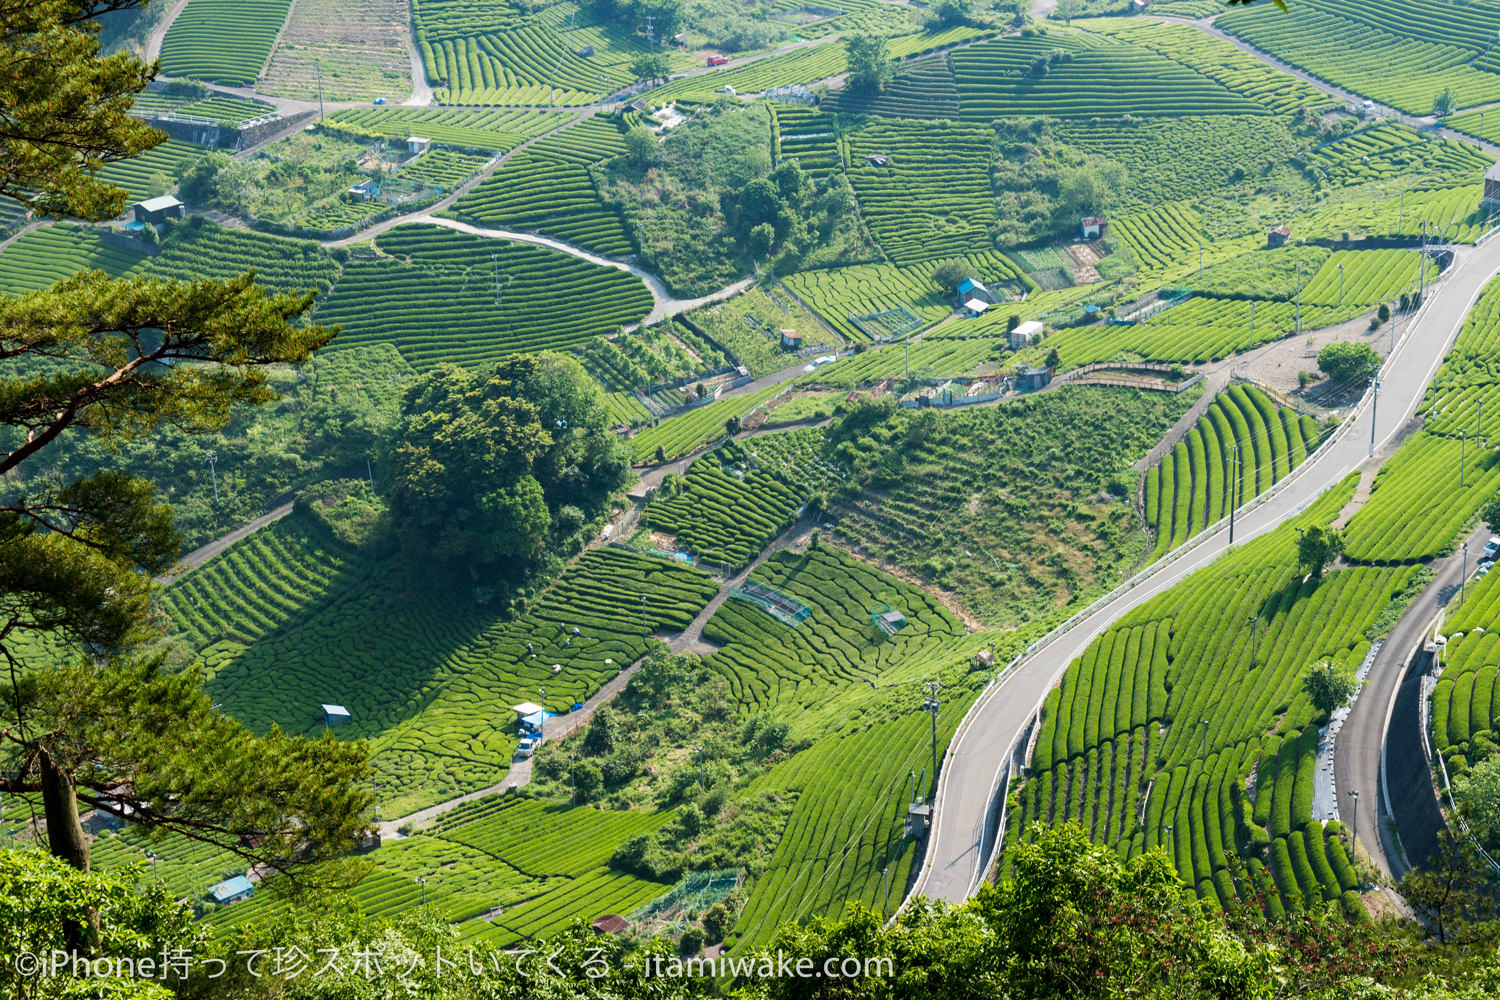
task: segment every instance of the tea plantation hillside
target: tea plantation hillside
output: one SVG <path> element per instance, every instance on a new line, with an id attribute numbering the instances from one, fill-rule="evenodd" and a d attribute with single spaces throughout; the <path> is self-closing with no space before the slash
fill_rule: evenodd
<path id="1" fill-rule="evenodd" d="M 1261 889 L 1272 913 L 1339 898 L 1354 913 L 1359 905 L 1342 831 L 1315 818 L 1314 776 L 1321 722 L 1300 679 L 1309 666 L 1326 663 L 1351 674 L 1418 586 L 1427 585 L 1421 562 L 1451 550 L 1480 507 L 1500 486 L 1494 452 L 1479 440 L 1477 407 L 1469 421 L 1462 401 L 1484 393 L 1492 378 L 1483 359 L 1495 332 L 1500 285 L 1492 282 L 1475 305 L 1425 404 L 1429 420 L 1381 467 L 1368 499 L 1354 503 L 1359 474 L 1353 473 L 1298 518 L 1244 545 L 1119 621 L 1070 666 L 1061 686 L 1049 693 L 1032 755 L 1033 773 L 1018 796 L 1021 822 L 1007 828 L 1013 841 L 1031 820 L 1081 819 L 1093 838 L 1130 856 L 1155 846 L 1166 846 L 1184 880 L 1202 897 L 1220 905 Z M 1451 665 L 1432 693 L 1435 746 L 1464 772 L 1470 751 L 1484 748 L 1493 722 L 1483 656 L 1492 603 L 1488 583 L 1476 588 L 1447 628 L 1465 634 L 1449 653 Z M 1344 564 L 1318 575 L 1299 563 L 1295 532 L 1335 522 L 1343 522 Z M 1474 431 L 1473 446 L 1455 439 L 1460 431 Z"/>
<path id="2" fill-rule="evenodd" d="M 1096 839 L 1130 856 L 1158 846 L 1168 849 L 1183 880 L 1216 906 L 1256 891 L 1267 891 L 1273 911 L 1340 897 L 1355 887 L 1342 846 L 1311 815 L 1316 742 L 1313 710 L 1300 686 L 1307 665 L 1326 660 L 1352 671 L 1370 648 L 1368 631 L 1416 572 L 1411 566 L 1340 569 L 1304 581 L 1296 566 L 1295 528 L 1329 523 L 1354 492 L 1352 478 L 1295 521 L 1255 540 L 1171 592 L 1134 611 L 1089 647 L 1047 699 L 1031 763 L 1035 775 L 1019 796 L 1019 814 L 1006 832 L 1014 840 L 1034 819 L 1051 824 L 1078 818 Z"/>
<path id="3" fill-rule="evenodd" d="M 1234 914 L 1234 931 L 1276 945 L 1278 991 L 1297 994 L 1385 914 L 1329 793 L 1328 706 L 1315 707 L 1310 669 L 1353 676 L 1418 596 L 1444 600 L 1442 668 L 1426 689 L 1428 736 L 1476 835 L 1500 843 L 1472 807 L 1500 783 L 1500 574 L 1433 594 L 1431 564 L 1500 508 L 1500 365 L 1500 278 L 1487 286 L 1440 366 L 1437 322 L 1494 251 L 1500 115 L 1500 0 L 1315 0 L 1227 5 L 1213 0 L 1047 2 L 850 0 L 159 0 L 106 18 L 100 40 L 116 60 L 160 49 L 160 73 L 129 111 L 172 137 L 131 157 L 82 164 L 128 198 L 114 220 L 43 217 L 0 197 L 0 352 L 12 374 L 0 388 L 0 510 L 43 497 L 58 522 L 18 536 L 0 512 L 0 549 L 86 542 L 106 556 L 119 541 L 73 513 L 66 484 L 102 473 L 141 476 L 180 532 L 181 566 L 153 558 L 144 656 L 205 688 L 204 717 L 369 752 L 339 793 L 359 846 L 317 873 L 349 884 L 299 896 L 270 863 L 87 814 L 93 866 L 188 901 L 208 949 L 334 928 L 459 948 L 550 949 L 555 941 L 744 957 L 766 947 L 857 948 L 905 934 L 897 980 L 831 992 L 1070 996 L 1112 979 L 941 982 L 936 956 L 976 954 L 1006 934 L 1007 888 L 965 912 L 914 908 L 880 931 L 914 886 L 955 895 L 940 835 L 908 836 L 908 807 L 942 792 L 963 816 L 1011 753 L 996 880 L 1066 823 L 1161 887 L 1148 923 L 1174 894 L 1209 913 L 1252 902 L 1270 919 Z M 42 409 L 27 400 L 155 343 L 154 328 L 112 356 L 59 360 L 71 339 L 130 324 L 58 304 L 90 281 L 201 282 L 251 275 L 268 292 L 306 295 L 308 322 L 337 330 L 306 364 L 251 365 L 266 390 L 221 411 L 223 384 L 203 378 L 211 420 L 175 408 L 157 423 L 98 412 L 9 468 Z M 1437 374 L 1391 450 L 1293 510 L 1340 420 L 1369 421 L 1325 344 L 1357 345 L 1367 368 Z M 27 581 L 0 573 L 0 642 L 29 698 L 34 674 L 115 648 L 8 624 Z M 1199 563 L 1214 524 L 1279 485 L 1282 522 Z M 25 784 L 3 801 L 6 841 L 42 847 L 44 802 Z M 1015 749 L 992 713 L 1027 712 L 1050 683 L 1038 719 Z M 775 997 L 820 990 L 723 981 L 683 990 Z M 1071 927 L 1066 944 L 1003 956 L 1009 972 L 1083 949 Z M 254 897 L 220 907 L 209 886 L 248 872 Z M 1104 625 L 1085 610 L 1117 587 L 1134 609 Z M 276 980 L 221 991 L 292 996 L 315 986 Z M 139 375 L 149 381 L 203 373 L 196 356 Z M 939 764 L 957 734 L 956 777 L 940 787 Z M 1242 956 L 1225 937 L 1210 950 L 1231 971 Z M 153 518 L 130 535 L 177 544 Z M 547 711 L 540 732 L 515 710 L 529 701 Z M 17 329 L 64 334 L 27 346 Z"/>
<path id="4" fill-rule="evenodd" d="M 339 347 L 391 341 L 419 371 L 443 361 L 475 365 L 521 351 L 564 350 L 641 320 L 650 309 L 651 297 L 644 285 L 630 274 L 603 267 L 549 249 L 518 243 L 498 243 L 435 226 L 407 225 L 381 235 L 375 243 L 379 256 L 372 260 L 352 260 L 316 314 L 319 322 L 343 325 Z M 585 314 L 557 289 L 589 286 L 591 307 Z"/>
<path id="5" fill-rule="evenodd" d="M 1144 514 L 1147 525 L 1156 535 L 1152 554 L 1157 557 L 1228 515 L 1229 510 L 1269 488 L 1296 468 L 1321 442 L 1324 432 L 1312 418 L 1275 403 L 1258 389 L 1237 384 L 1215 399 L 1208 410 L 1156 467 L 1146 473 L 1144 485 Z"/>
<path id="6" fill-rule="evenodd" d="M 352 712 L 348 733 L 371 739 L 386 811 L 396 815 L 499 780 L 516 745 L 514 733 L 494 726 L 495 715 L 522 701 L 542 702 L 538 687 L 548 685 L 547 707 L 558 711 L 584 699 L 646 650 L 649 632 L 682 629 L 716 590 L 702 572 L 614 549 L 589 552 L 519 619 L 506 622 L 460 587 L 435 587 L 393 558 L 375 559 L 340 546 L 298 516 L 256 533 L 165 592 L 164 609 L 184 639 L 203 654 L 209 670 L 208 687 L 227 712 L 259 730 L 278 724 L 292 733 L 318 731 L 323 703 L 342 704 Z"/>

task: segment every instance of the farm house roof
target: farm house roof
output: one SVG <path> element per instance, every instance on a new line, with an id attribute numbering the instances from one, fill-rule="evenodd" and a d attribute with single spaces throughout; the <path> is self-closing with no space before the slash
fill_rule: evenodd
<path id="1" fill-rule="evenodd" d="M 539 712 L 543 711 L 543 707 L 530 702 L 524 702 L 511 707 L 520 716 L 524 717 L 533 715 Z"/>
<path id="2" fill-rule="evenodd" d="M 163 195 L 138 202 L 136 206 L 148 212 L 156 212 L 182 206 L 182 202 L 175 197 L 168 195 Z"/>
<path id="3" fill-rule="evenodd" d="M 322 704 L 321 707 L 325 715 L 330 716 L 335 716 L 350 717 L 349 711 L 344 706 L 329 704 Z"/>
<path id="4" fill-rule="evenodd" d="M 965 308 L 977 314 L 983 313 L 989 308 L 989 304 L 976 297 L 970 299 L 965 302 Z"/>
<path id="5" fill-rule="evenodd" d="M 208 893 L 217 901 L 221 902 L 238 895 L 253 891 L 253 885 L 245 875 L 238 875 L 212 886 Z"/>

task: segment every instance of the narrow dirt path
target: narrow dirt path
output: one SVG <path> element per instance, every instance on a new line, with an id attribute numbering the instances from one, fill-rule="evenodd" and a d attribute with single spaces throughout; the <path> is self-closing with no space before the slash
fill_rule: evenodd
<path id="1" fill-rule="evenodd" d="M 598 266 L 611 268 L 629 273 L 641 280 L 652 294 L 655 306 L 644 322 L 648 325 L 693 309 L 725 299 L 744 291 L 754 283 L 754 277 L 747 277 L 709 294 L 693 299 L 679 299 L 673 296 L 659 277 L 639 266 L 599 255 L 557 239 L 530 233 L 474 226 L 460 221 L 427 214 L 408 218 L 411 222 L 434 225 L 485 238 L 527 243 L 545 247 L 583 259 Z"/>
<path id="2" fill-rule="evenodd" d="M 532 759 L 526 759 L 513 762 L 502 780 L 494 784 L 453 798 L 399 818 L 379 822 L 378 829 L 383 840 L 402 839 L 400 827 L 408 825 L 418 828 L 462 804 L 505 791 L 511 787 L 523 787 L 531 781 Z M 599 707 L 613 700 L 639 671 L 642 661 L 637 661 L 619 672 L 583 703 L 583 708 L 548 721 L 545 736 L 548 741 L 562 739 L 572 735 L 587 724 Z"/>
<path id="3" fill-rule="evenodd" d="M 168 574 L 155 578 L 158 584 L 168 584 L 177 576 L 201 565 L 239 541 L 253 533 L 289 515 L 293 509 L 293 503 L 287 503 L 233 531 L 182 556 L 175 567 Z"/>
<path id="4" fill-rule="evenodd" d="M 1190 24 L 1208 35 L 1230 43 L 1274 68 L 1354 106 L 1360 106 L 1367 98 L 1373 101 L 1377 115 L 1394 118 L 1414 129 L 1447 138 L 1469 142 L 1477 145 L 1488 153 L 1500 156 L 1500 146 L 1473 136 L 1444 127 L 1435 127 L 1436 121 L 1433 117 L 1413 115 L 1381 103 L 1356 92 L 1337 86 L 1246 42 L 1213 25 L 1216 14 L 1208 18 L 1189 20 L 1158 17 L 1160 21 Z"/>
<path id="5" fill-rule="evenodd" d="M 1203 396 L 1167 431 L 1162 440 L 1132 466 L 1136 471 L 1145 472 L 1159 463 L 1191 429 L 1207 410 L 1219 393 L 1226 388 L 1230 380 L 1230 372 L 1224 369 L 1208 373 L 1205 379 Z"/>
<path id="6" fill-rule="evenodd" d="M 148 37 L 145 48 L 144 60 L 148 63 L 154 62 L 159 58 L 161 46 L 166 33 L 191 0 L 177 0 L 170 11 L 152 31 Z"/>
<path id="7" fill-rule="evenodd" d="M 415 26 L 409 18 L 403 36 L 407 47 L 413 84 L 411 96 L 403 103 L 403 107 L 421 107 L 435 104 L 435 94 L 428 81 L 425 72 L 425 65 L 415 39 Z"/>
<path id="8" fill-rule="evenodd" d="M 670 641 L 670 648 L 677 653 L 694 652 L 704 656 L 716 651 L 718 647 L 702 639 L 703 628 L 729 596 L 731 589 L 742 586 L 750 574 L 774 553 L 800 545 L 806 542 L 815 526 L 815 518 L 804 517 L 796 522 L 771 543 L 744 568 L 725 580 L 718 593 L 677 637 Z"/>
<path id="9" fill-rule="evenodd" d="M 438 201 L 419 210 L 391 218 L 361 230 L 347 237 L 325 242 L 324 246 L 337 247 L 366 242 L 399 225 L 446 210 L 488 178 L 501 169 L 516 155 L 543 139 L 554 136 L 587 120 L 590 114 L 580 113 L 541 134 L 532 137 L 513 147 L 497 157 L 466 182 Z"/>

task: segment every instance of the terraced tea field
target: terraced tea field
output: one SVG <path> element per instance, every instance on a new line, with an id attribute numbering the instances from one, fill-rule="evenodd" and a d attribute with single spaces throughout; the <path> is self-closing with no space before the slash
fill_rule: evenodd
<path id="1" fill-rule="evenodd" d="M 571 3 L 556 4 L 533 15 L 521 5 L 501 0 L 478 7 L 468 0 L 413 0 L 412 21 L 428 79 L 442 104 L 584 106 L 631 83 L 630 62 L 647 49 L 644 38 L 637 38 L 616 27 L 595 25 L 585 7 Z M 668 57 L 681 68 L 682 57 Z"/>
<path id="2" fill-rule="evenodd" d="M 98 179 L 127 190 L 133 202 L 165 192 L 175 186 L 177 172 L 207 152 L 205 147 L 175 139 L 168 140 L 138 156 L 105 165 L 95 174 Z"/>
<path id="3" fill-rule="evenodd" d="M 512 158 L 503 169 L 487 178 L 453 206 L 452 214 L 481 225 L 544 233 L 606 256 L 627 256 L 635 247 L 619 211 L 603 202 L 587 169 L 588 165 L 625 152 L 621 122 L 601 115 L 578 126 L 541 140 Z"/>
<path id="4" fill-rule="evenodd" d="M 1471 584 L 1467 598 L 1444 619 L 1443 630 L 1450 637 L 1442 653 L 1444 666 L 1431 696 L 1431 724 L 1434 749 L 1444 757 L 1450 776 L 1459 776 L 1484 757 L 1487 744 L 1493 744 L 1500 715 L 1500 693 L 1495 689 L 1497 627 L 1500 611 L 1497 601 L 1496 577 L 1489 575 Z"/>
<path id="5" fill-rule="evenodd" d="M 823 431 L 810 428 L 728 442 L 696 460 L 688 470 L 682 491 L 671 497 L 660 491 L 647 506 L 641 521 L 649 527 L 674 535 L 677 547 L 695 555 L 699 561 L 741 568 L 792 524 L 799 510 L 814 490 L 827 488 L 838 481 L 838 470 L 822 458 Z"/>
<path id="6" fill-rule="evenodd" d="M 1192 26 L 1134 18 L 1088 20 L 1088 30 L 1107 33 L 1165 56 L 1194 70 L 1255 101 L 1275 114 L 1292 114 L 1301 106 L 1314 114 L 1341 108 L 1342 102 L 1307 83 L 1283 73 L 1230 43 L 1203 33 Z M 1221 12 L 1205 3 L 1194 17 L 1205 16 Z M 1162 14 L 1170 13 L 1166 8 L 1157 7 Z"/>
<path id="7" fill-rule="evenodd" d="M 1348 185 L 1415 176 L 1424 177 L 1424 184 L 1447 185 L 1471 184 L 1481 177 L 1493 161 L 1489 156 L 1471 145 L 1451 140 L 1433 140 L 1403 124 L 1386 122 L 1360 131 L 1310 152 L 1307 158 L 1319 168 L 1322 179 L 1338 184 Z"/>
<path id="8" fill-rule="evenodd" d="M 990 250 L 994 247 L 989 232 L 996 219 L 989 174 L 997 153 L 994 133 L 990 128 L 955 126 L 948 123 L 913 123 L 877 121 L 848 136 L 848 177 L 859 198 L 862 218 L 892 262 L 903 266 L 934 259 Z M 888 158 L 887 166 L 870 163 L 872 157 Z"/>
<path id="9" fill-rule="evenodd" d="M 1156 540 L 1151 556 L 1161 556 L 1227 515 L 1232 504 L 1245 503 L 1289 474 L 1319 443 L 1323 433 L 1312 418 L 1276 404 L 1257 388 L 1236 384 L 1217 397 L 1207 411 L 1156 467 L 1146 473 L 1144 487 L 1144 517 Z M 1237 448 L 1238 467 L 1233 463 L 1231 448 Z"/>
<path id="10" fill-rule="evenodd" d="M 725 434 L 725 422 L 732 417 L 743 418 L 782 390 L 781 386 L 771 385 L 742 395 L 730 396 L 671 417 L 636 434 L 629 442 L 635 463 L 642 464 L 654 461 L 657 449 L 661 448 L 667 461 L 690 453 L 710 441 Z"/>
<path id="11" fill-rule="evenodd" d="M 1061 118 L 1125 115 L 1166 116 L 1217 114 L 1261 115 L 1267 109 L 1214 80 L 1140 46 L 1099 36 L 1050 35 L 1034 38 L 1007 38 L 953 51 L 951 59 L 960 100 L 961 119 L 986 122 L 998 118 L 1040 114 Z M 1055 50 L 1060 56 L 1044 73 L 1031 70 L 1035 60 L 1048 58 Z"/>
<path id="12" fill-rule="evenodd" d="M 89 227 L 66 224 L 55 224 L 38 229 L 21 236 L 0 254 L 0 291 L 12 295 L 48 286 L 81 270 L 102 270 L 116 276 L 124 274 L 141 261 L 141 256 L 131 251 L 103 245 Z"/>
<path id="13" fill-rule="evenodd" d="M 371 739 L 385 812 L 392 816 L 501 780 L 516 743 L 510 727 L 496 727 L 518 701 L 544 702 L 537 688 L 547 686 L 546 707 L 559 712 L 582 700 L 646 650 L 646 630 L 680 631 L 718 589 L 706 575 L 685 566 L 616 549 L 590 550 L 518 619 L 505 623 L 466 592 L 409 579 L 399 560 L 368 561 L 339 546 L 293 516 L 252 536 L 170 587 L 162 605 L 209 666 L 208 689 L 230 714 L 260 731 L 276 722 L 293 733 L 319 730 L 321 702 L 343 703 L 354 718 L 339 734 Z"/>
<path id="14" fill-rule="evenodd" d="M 351 900 L 371 918 L 394 918 L 420 904 L 424 888 L 416 880 L 425 878 L 427 903 L 446 922 L 457 925 L 459 941 L 499 948 L 555 934 L 577 920 L 591 921 L 604 913 L 628 912 L 667 891 L 671 886 L 619 873 L 606 866 L 612 852 L 631 837 L 652 832 L 672 817 L 669 811 L 602 811 L 585 805 L 576 808 L 517 797 L 490 796 L 461 806 L 444 815 L 429 829 L 387 844 L 367 856 L 374 868 L 350 893 Z M 216 927 L 242 927 L 286 908 L 284 901 L 265 895 L 212 914 Z"/>
<path id="15" fill-rule="evenodd" d="M 567 113 L 529 109 L 487 109 L 465 110 L 422 108 L 365 108 L 340 111 L 327 119 L 326 127 L 336 130 L 340 126 L 347 126 L 361 133 L 402 140 L 413 135 L 429 138 L 435 143 L 457 149 L 502 153 L 565 122 L 571 116 Z"/>
<path id="16" fill-rule="evenodd" d="M 260 283 L 275 289 L 326 292 L 339 275 L 340 267 L 320 245 L 307 241 L 293 240 L 219 225 L 201 220 L 174 227 L 159 254 L 142 260 L 137 269 L 141 274 L 186 281 L 197 275 L 218 278 L 236 276 L 254 268 Z"/>
<path id="17" fill-rule="evenodd" d="M 972 338 L 945 337 L 919 340 L 908 348 L 903 344 L 868 350 L 819 367 L 815 372 L 800 377 L 801 383 L 808 386 L 824 386 L 846 390 L 871 386 L 884 380 L 903 377 L 908 368 L 914 377 L 926 379 L 941 379 L 977 374 L 994 374 L 1000 367 L 998 362 L 1007 352 L 1005 346 L 992 337 L 979 336 Z"/>
<path id="18" fill-rule="evenodd" d="M 164 74 L 171 76 L 203 80 L 234 86 L 254 84 L 261 72 L 289 11 L 291 0 L 192 0 L 170 26 L 162 43 L 160 57 Z"/>
<path id="19" fill-rule="evenodd" d="M 1330 83 L 1415 115 L 1431 115 L 1435 98 L 1447 87 L 1453 90 L 1459 109 L 1494 100 L 1499 77 L 1472 64 L 1500 27 L 1500 12 L 1488 9 L 1482 13 L 1450 3 L 1430 2 L 1411 9 L 1384 2 L 1361 8 L 1351 3 L 1319 1 L 1285 12 L 1259 7 L 1229 11 L 1215 20 L 1216 26 Z M 1467 34 L 1471 44 L 1455 44 Z"/>
<path id="20" fill-rule="evenodd" d="M 1353 494 L 1353 476 L 1296 520 L 1254 540 L 1129 614 L 1088 647 L 1047 698 L 1031 768 L 1039 775 L 1023 787 L 1020 811 L 1007 826 L 1007 842 L 1013 843 L 1033 820 L 1054 823 L 1076 818 L 1095 839 L 1131 857 L 1154 847 L 1166 848 L 1182 878 L 1211 904 L 1222 905 L 1259 887 L 1273 913 L 1324 900 L 1339 900 L 1358 913 L 1355 885 L 1338 831 L 1311 820 L 1317 732 L 1300 677 L 1306 665 L 1322 660 L 1356 667 L 1370 645 L 1363 633 L 1415 572 L 1406 566 L 1333 570 L 1320 580 L 1303 580 L 1295 564 L 1296 527 L 1329 522 Z M 1225 854 L 1249 859 L 1243 875 L 1254 884 L 1240 884 Z M 1252 650 L 1251 621 L 1259 634 Z"/>
<path id="21" fill-rule="evenodd" d="M 375 245 L 384 256 L 374 260 L 350 260 L 334 290 L 320 303 L 316 315 L 319 322 L 343 324 L 344 332 L 330 349 L 380 342 L 392 342 L 419 371 L 444 361 L 477 366 L 517 352 L 567 349 L 641 320 L 652 307 L 651 294 L 635 276 L 538 246 L 482 239 L 440 227 L 406 224 L 379 236 Z M 574 291 L 586 288 L 590 304 L 585 312 L 575 307 Z"/>

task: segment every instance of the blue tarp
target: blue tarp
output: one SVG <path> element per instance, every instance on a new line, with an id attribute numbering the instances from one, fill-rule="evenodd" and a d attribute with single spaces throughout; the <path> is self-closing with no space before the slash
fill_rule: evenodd
<path id="1" fill-rule="evenodd" d="M 539 728 L 542 724 L 544 720 L 555 718 L 557 714 L 549 712 L 543 711 L 531 715 L 522 717 L 521 722 L 523 725 L 531 728 Z"/>

